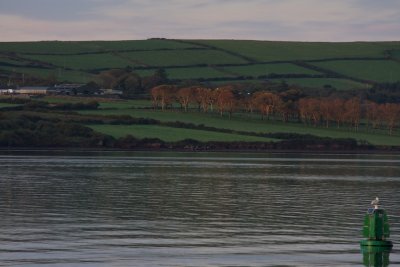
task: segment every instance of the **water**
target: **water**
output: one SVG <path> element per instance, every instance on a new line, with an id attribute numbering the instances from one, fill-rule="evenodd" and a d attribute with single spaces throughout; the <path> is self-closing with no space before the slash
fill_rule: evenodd
<path id="1" fill-rule="evenodd" d="M 390 256 L 390 266 L 400 265 L 400 255 L 396 249 L 400 246 L 400 156 L 390 155 L 264 154 L 224 153 L 188 153 L 44 152 L 0 152 L 0 266 L 295 266 L 364 266 L 359 244 L 363 217 L 370 202 L 376 195 L 380 197 L 388 213 L 395 247 Z"/>

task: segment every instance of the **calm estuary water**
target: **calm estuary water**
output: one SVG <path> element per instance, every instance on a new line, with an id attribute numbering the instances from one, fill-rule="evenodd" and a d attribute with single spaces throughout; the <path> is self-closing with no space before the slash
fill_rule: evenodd
<path id="1" fill-rule="evenodd" d="M 352 155 L 302 154 L 186 153 L 46 152 L 0 152 L 0 266 L 365 266 L 359 244 L 364 214 L 372 199 L 379 196 L 389 215 L 394 245 L 390 258 L 390 266 L 400 266 L 400 156 L 386 155 Z"/>

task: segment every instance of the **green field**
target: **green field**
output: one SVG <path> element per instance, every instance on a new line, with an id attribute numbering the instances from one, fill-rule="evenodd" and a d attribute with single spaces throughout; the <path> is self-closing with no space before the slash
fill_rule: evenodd
<path id="1" fill-rule="evenodd" d="M 272 74 L 272 73 L 277 74 L 311 74 L 309 75 L 318 74 L 322 74 L 318 72 L 310 69 L 308 69 L 292 64 L 288 63 L 279 63 L 275 64 L 256 64 L 248 66 L 244 66 L 224 67 L 224 69 L 230 72 L 236 73 L 242 76 L 251 76 L 256 77 L 256 76 Z"/>
<path id="2" fill-rule="evenodd" d="M 103 50 L 101 47 L 96 45 L 91 42 L 70 42 L 48 41 L 43 41 L 41 42 L 6 42 L 0 43 L 0 51 L 7 52 L 12 51 L 18 53 L 37 53 L 39 54 L 52 53 L 69 54 L 85 52 L 95 52 Z"/>
<path id="3" fill-rule="evenodd" d="M 19 104 L 4 103 L 1 103 L 0 101 L 0 108 L 11 107 L 19 106 Z"/>
<path id="4" fill-rule="evenodd" d="M 56 77 L 58 81 L 72 81 L 81 83 L 85 83 L 97 79 L 92 74 L 75 70 L 52 69 L 36 68 L 31 68 L 23 67 L 19 68 L 3 66 L 0 66 L 0 72 L 5 71 L 21 76 L 23 74 L 31 76 L 38 77 L 46 79 L 52 76 Z"/>
<path id="5" fill-rule="evenodd" d="M 143 108 L 152 107 L 151 102 L 147 100 L 128 100 L 126 101 L 122 100 L 120 101 L 116 100 L 118 101 L 106 102 L 100 102 L 100 109 L 122 109 L 139 108 Z"/>
<path id="6" fill-rule="evenodd" d="M 327 86 L 330 86 L 339 90 L 358 89 L 367 89 L 371 87 L 370 85 L 357 82 L 350 80 L 345 79 L 325 78 L 294 78 L 292 79 L 288 78 L 290 79 L 285 79 L 285 82 L 292 85 L 298 85 L 303 87 L 318 88 L 323 88 Z"/>
<path id="7" fill-rule="evenodd" d="M 38 61 L 51 63 L 51 64 L 61 68 L 70 68 L 78 70 L 102 69 L 105 68 L 111 69 L 114 68 L 121 68 L 125 67 L 129 65 L 135 65 L 127 59 L 121 58 L 112 54 L 90 54 L 88 55 L 32 55 L 24 57 L 32 60 L 36 60 Z"/>
<path id="8" fill-rule="evenodd" d="M 157 138 L 169 142 L 174 142 L 186 139 L 193 139 L 204 142 L 211 141 L 226 141 L 230 142 L 233 141 L 264 142 L 275 141 L 275 139 L 266 138 L 251 136 L 206 131 L 180 128 L 165 127 L 156 125 L 87 125 L 91 128 L 98 132 L 110 135 L 116 138 L 125 137 L 123 136 L 131 135 L 137 138 Z"/>
<path id="9" fill-rule="evenodd" d="M 267 79 L 262 79 L 266 82 L 272 82 L 278 84 L 285 81 L 288 85 L 292 85 L 299 86 L 305 88 L 313 88 L 323 90 L 332 87 L 338 90 L 350 90 L 348 89 L 364 90 L 372 87 L 370 84 L 362 83 L 347 79 L 333 78 L 269 78 Z M 260 82 L 260 80 L 254 79 L 244 80 L 241 82 L 244 84 L 250 84 L 254 85 Z M 217 81 L 212 84 L 220 84 L 224 85 L 227 84 L 227 81 Z"/>
<path id="10" fill-rule="evenodd" d="M 193 65 L 204 64 L 208 65 L 219 64 L 237 64 L 246 63 L 246 61 L 228 54 L 219 51 L 213 50 L 174 50 L 168 51 L 144 51 L 138 52 L 120 53 L 121 57 L 136 61 L 141 62 L 150 66 L 178 66 Z"/>
<path id="11" fill-rule="evenodd" d="M 176 42 L 171 40 L 150 39 L 148 40 L 136 40 L 114 41 L 100 41 L 86 42 L 87 44 L 91 44 L 96 46 L 101 47 L 102 51 L 114 51 L 135 50 L 148 50 L 171 49 L 178 49 L 197 48 L 201 48 L 196 45 Z"/>
<path id="12" fill-rule="evenodd" d="M 173 68 L 167 69 L 168 77 L 172 79 L 191 79 L 208 78 L 227 77 L 232 75 L 225 73 L 210 67 L 194 67 L 192 68 Z"/>
<path id="13" fill-rule="evenodd" d="M 254 41 L 246 40 L 180 40 L 152 39 L 150 40 L 66 42 L 55 41 L 37 42 L 13 42 L 0 43 L 0 76 L 6 77 L 14 73 L 20 78 L 22 73 L 44 78 L 54 75 L 59 82 L 67 81 L 83 83 L 96 79 L 94 74 L 107 69 L 132 67 L 137 74 L 144 76 L 151 76 L 157 68 L 164 68 L 171 79 L 178 80 L 215 79 L 216 83 L 220 81 L 229 82 L 243 82 L 238 78 L 243 76 L 256 78 L 253 82 L 260 82 L 264 80 L 256 77 L 270 74 L 291 75 L 328 75 L 306 67 L 299 67 L 299 61 L 332 70 L 342 75 L 339 80 L 328 79 L 324 81 L 319 78 L 315 77 L 313 81 L 306 79 L 296 81 L 288 78 L 282 79 L 290 84 L 295 83 L 300 85 L 323 88 L 326 83 L 341 90 L 356 88 L 360 89 L 366 88 L 373 83 L 367 81 L 388 82 L 397 81 L 399 76 L 399 62 L 394 60 L 366 60 L 370 59 L 383 59 L 389 56 L 400 59 L 400 42 L 361 42 L 343 43 Z M 354 82 L 360 79 L 368 80 L 363 84 Z M 318 62 L 312 61 L 321 59 L 330 61 Z M 152 68 L 143 70 L 139 67 L 147 67 Z M 32 67 L 36 65 L 43 68 Z"/>
<path id="14" fill-rule="evenodd" d="M 166 40 L 134 40 L 132 41 L 82 41 L 78 42 L 74 41 L 69 42 L 59 41 L 26 42 L 6 42 L 0 43 L 0 51 L 6 52 L 11 51 L 18 53 L 43 54 L 67 54 L 88 53 L 109 51 L 134 50 L 170 49 L 196 48 L 196 45 L 180 43 Z"/>
<path id="15" fill-rule="evenodd" d="M 279 42 L 271 41 L 223 40 L 195 40 L 196 43 L 209 45 L 217 47 L 221 49 L 228 50 L 259 61 L 279 61 L 307 60 L 333 58 L 354 57 L 383 57 L 386 50 L 394 49 L 399 47 L 400 42 L 362 42 L 340 43 L 308 42 Z"/>
<path id="16" fill-rule="evenodd" d="M 400 50 L 395 50 L 394 51 L 393 50 L 391 54 L 395 59 L 400 60 Z"/>
<path id="17" fill-rule="evenodd" d="M 296 123 L 284 123 L 277 121 L 261 121 L 258 116 L 245 114 L 235 114 L 233 118 L 229 120 L 227 116 L 221 117 L 217 114 L 206 114 L 194 112 L 185 113 L 178 111 L 160 111 L 137 109 L 116 109 L 112 110 L 82 111 L 79 113 L 86 114 L 117 115 L 130 115 L 139 118 L 150 118 L 166 122 L 172 122 L 179 121 L 187 123 L 200 124 L 221 129 L 228 129 L 238 131 L 243 131 L 261 133 L 289 133 L 310 134 L 323 137 L 342 138 L 353 138 L 357 140 L 364 140 L 376 145 L 400 145 L 400 135 L 388 136 L 386 131 L 379 133 L 357 132 L 351 131 L 347 128 L 331 128 L 327 129 L 318 127 L 306 126 Z"/>
<path id="18" fill-rule="evenodd" d="M 0 55 L 0 65 L 9 64 L 11 64 L 19 66 L 23 66 L 27 64 L 28 64 L 28 62 L 24 60 L 16 60 L 11 58 L 7 56 L 4 56 Z"/>
<path id="19" fill-rule="evenodd" d="M 314 65 L 335 71 L 336 72 L 349 76 L 358 78 L 366 80 L 371 80 L 379 82 L 393 82 L 400 81 L 400 63 L 398 62 L 386 60 L 372 60 L 370 61 L 332 61 L 326 62 L 314 63 Z"/>

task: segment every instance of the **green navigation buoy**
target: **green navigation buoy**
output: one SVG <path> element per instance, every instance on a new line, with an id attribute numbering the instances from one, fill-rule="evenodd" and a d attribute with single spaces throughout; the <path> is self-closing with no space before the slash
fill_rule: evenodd
<path id="1" fill-rule="evenodd" d="M 365 250 L 369 247 L 385 247 L 390 248 L 393 246 L 392 242 L 386 239 L 390 236 L 389 222 L 388 224 L 388 217 L 384 209 L 379 208 L 379 198 L 377 197 L 370 203 L 374 208 L 369 208 L 365 216 L 363 230 L 363 237 L 368 238 L 365 240 L 361 240 L 360 244 L 363 250 Z"/>

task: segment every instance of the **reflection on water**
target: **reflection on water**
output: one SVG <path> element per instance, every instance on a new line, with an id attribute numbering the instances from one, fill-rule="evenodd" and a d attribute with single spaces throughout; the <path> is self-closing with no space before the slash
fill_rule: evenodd
<path id="1" fill-rule="evenodd" d="M 389 261 L 390 254 L 392 249 L 387 247 L 364 247 L 362 248 L 363 258 L 363 262 L 365 266 L 370 267 L 385 267 L 389 266 L 390 260 Z"/>
<path id="2" fill-rule="evenodd" d="M 400 202 L 400 156 L 386 155 L 240 154 L 208 153 L 200 154 L 176 153 L 109 153 L 3 152 L 0 156 L 0 266 L 161 266 L 363 266 L 381 260 L 383 267 L 388 255 L 361 255 L 359 243 L 364 213 L 371 200 L 378 194 L 389 216 L 395 250 L 400 239 L 398 232 L 400 223 L 398 209 Z M 400 258 L 394 250 L 390 255 L 390 267 L 400 263 Z"/>

